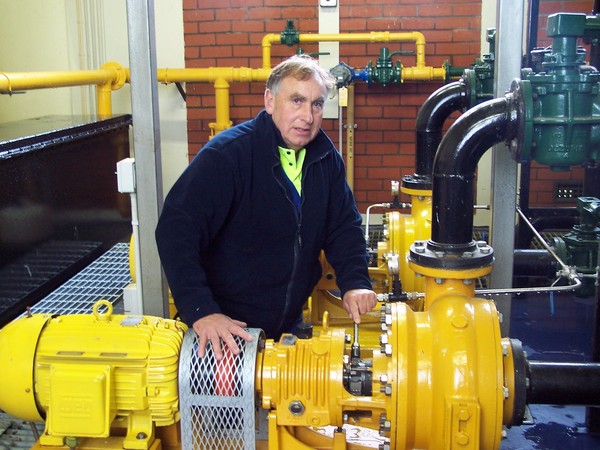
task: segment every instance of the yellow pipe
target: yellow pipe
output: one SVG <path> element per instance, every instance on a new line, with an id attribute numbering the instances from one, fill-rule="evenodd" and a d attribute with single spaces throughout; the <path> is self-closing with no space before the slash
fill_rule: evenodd
<path id="1" fill-rule="evenodd" d="M 436 68 L 429 66 L 423 67 L 416 67 L 402 68 L 402 82 L 409 80 L 412 81 L 418 80 L 421 81 L 428 81 L 436 79 L 445 79 L 446 75 L 446 68 Z"/>
<path id="2" fill-rule="evenodd" d="M 271 60 L 271 44 L 274 43 L 280 42 L 281 38 L 280 35 L 274 34 L 268 34 L 263 37 L 262 42 L 262 57 L 263 63 L 262 68 L 270 70 L 271 66 L 270 62 Z"/>
<path id="3" fill-rule="evenodd" d="M 271 68 L 265 69 L 255 69 L 244 67 L 235 68 L 235 67 L 211 67 L 207 68 L 169 69 L 157 69 L 157 77 L 158 81 L 163 83 L 186 82 L 210 82 L 214 83 L 218 80 L 223 80 L 227 82 L 245 82 L 266 81 L 271 72 Z"/>
<path id="4" fill-rule="evenodd" d="M 299 42 L 366 42 L 370 43 L 381 42 L 404 42 L 411 41 L 415 42 L 416 50 L 416 67 L 421 68 L 425 67 L 425 47 L 426 41 L 424 35 L 420 32 L 392 32 L 384 31 L 380 32 L 337 34 L 299 34 Z M 281 38 L 278 34 L 268 34 L 263 37 L 262 44 L 263 69 L 269 69 L 271 57 L 271 44 L 280 42 Z M 439 73 L 435 72 L 436 78 L 440 77 Z M 444 72 L 445 77 L 445 69 L 437 69 Z"/>
<path id="5" fill-rule="evenodd" d="M 215 96 L 216 122 L 210 123 L 209 127 L 211 131 L 210 137 L 212 138 L 216 134 L 226 129 L 231 127 L 232 123 L 230 119 L 229 110 L 230 105 L 229 100 L 229 84 L 226 80 L 219 78 L 214 82 Z"/>
<path id="6" fill-rule="evenodd" d="M 383 32 L 357 33 L 355 34 L 299 34 L 299 42 L 322 42 L 326 41 L 347 42 L 367 42 L 371 43 L 380 42 L 401 42 L 414 41 L 416 46 L 416 67 L 425 67 L 425 39 L 423 34 L 419 32 L 404 32 L 392 33 L 385 31 Z"/>
<path id="7" fill-rule="evenodd" d="M 215 91 L 215 103 L 216 121 L 209 123 L 210 133 L 210 138 L 214 137 L 218 133 L 232 126 L 229 111 L 229 82 L 247 82 L 266 81 L 272 69 L 253 69 L 245 67 L 236 68 L 232 67 L 219 68 L 215 67 L 209 68 L 175 69 L 158 69 L 157 74 L 157 80 L 162 83 L 185 82 L 213 82 Z"/>
<path id="8" fill-rule="evenodd" d="M 112 115 L 111 91 L 121 88 L 130 78 L 129 70 L 114 62 L 108 62 L 99 70 L 87 71 L 12 73 L 0 72 L 0 93 L 11 93 L 22 90 L 89 85 L 97 85 L 98 115 L 102 117 Z M 214 131 L 219 132 L 229 127 L 229 113 L 222 108 L 229 108 L 229 101 L 224 101 L 225 89 L 224 83 L 233 82 L 247 82 L 266 81 L 271 71 L 271 43 L 280 41 L 280 36 L 275 34 L 266 34 L 262 40 L 263 67 L 259 69 L 243 67 L 180 69 L 157 69 L 157 81 L 163 83 L 186 82 L 215 82 L 215 95 L 219 96 L 216 105 L 217 120 L 214 124 Z M 299 34 L 299 42 L 322 42 L 327 41 L 350 42 L 373 42 L 414 41 L 416 46 L 416 67 L 402 69 L 403 80 L 420 80 L 445 79 L 445 69 L 425 66 L 425 38 L 421 32 L 403 32 L 399 33 L 381 32 L 351 34 Z M 349 133 L 354 133 L 349 129 Z"/>
<path id="9" fill-rule="evenodd" d="M 346 164 L 347 168 L 347 181 L 351 189 L 354 190 L 354 133 L 355 110 L 354 105 L 354 84 L 350 84 L 348 87 L 348 99 L 346 127 L 347 155 L 347 160 Z"/>
<path id="10" fill-rule="evenodd" d="M 31 72 L 16 72 L 10 73 L 4 72 L 0 73 L 0 93 L 11 94 L 18 91 L 38 89 L 92 85 L 97 85 L 98 107 L 98 113 L 102 116 L 111 114 L 111 101 L 110 94 L 112 90 L 120 89 L 124 84 L 127 78 L 127 70 L 117 63 L 113 62 L 107 62 L 99 70 L 79 71 Z"/>

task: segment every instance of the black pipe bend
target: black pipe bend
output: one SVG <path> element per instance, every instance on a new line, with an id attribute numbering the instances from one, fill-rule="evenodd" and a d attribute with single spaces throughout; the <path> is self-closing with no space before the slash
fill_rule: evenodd
<path id="1" fill-rule="evenodd" d="M 473 225 L 474 183 L 477 164 L 484 153 L 495 144 L 514 139 L 518 131 L 519 105 L 512 92 L 503 97 L 482 103 L 470 109 L 453 124 L 442 139 L 434 160 L 432 204 L 432 235 L 431 242 L 437 247 L 445 248 L 449 251 L 464 249 L 472 243 Z"/>
<path id="2" fill-rule="evenodd" d="M 430 178 L 433 170 L 433 163 L 436 152 L 441 141 L 444 123 L 451 114 L 456 111 L 463 111 L 470 105 L 470 91 L 465 80 L 461 78 L 460 80 L 444 85 L 431 94 L 420 109 L 416 121 L 416 158 L 415 177 Z"/>

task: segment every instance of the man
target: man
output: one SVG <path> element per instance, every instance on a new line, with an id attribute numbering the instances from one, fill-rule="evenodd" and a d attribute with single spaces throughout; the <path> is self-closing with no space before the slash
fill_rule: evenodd
<path id="1" fill-rule="evenodd" d="M 169 192 L 156 231 L 159 254 L 180 316 L 198 335 L 198 354 L 204 356 L 207 342 L 211 341 L 216 360 L 223 357 L 221 342 L 235 354 L 240 353 L 233 336 L 249 340 L 253 338 L 243 327 L 262 328 L 268 338 L 278 338 L 281 333 L 291 331 L 301 316 L 303 305 L 321 276 L 320 253 L 322 248 L 335 271 L 345 309 L 355 322 L 376 305 L 376 299 L 368 274 L 368 257 L 359 214 L 352 194 L 346 182 L 343 160 L 321 128 L 324 101 L 336 80 L 315 61 L 305 56 L 294 56 L 275 67 L 267 81 L 264 97 L 265 108 L 254 119 L 221 132 L 202 148 Z"/>

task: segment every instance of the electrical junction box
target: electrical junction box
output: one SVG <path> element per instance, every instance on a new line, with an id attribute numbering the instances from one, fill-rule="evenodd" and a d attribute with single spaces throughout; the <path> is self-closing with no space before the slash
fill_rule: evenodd
<path id="1" fill-rule="evenodd" d="M 132 193 L 136 192 L 135 166 L 135 162 L 134 158 L 127 158 L 117 162 L 117 181 L 118 191 L 121 193 Z"/>

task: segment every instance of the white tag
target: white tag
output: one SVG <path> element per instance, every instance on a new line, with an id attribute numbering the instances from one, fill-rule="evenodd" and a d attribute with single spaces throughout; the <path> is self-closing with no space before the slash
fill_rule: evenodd
<path id="1" fill-rule="evenodd" d="M 348 103 L 348 90 L 346 87 L 342 87 L 338 89 L 339 106 L 342 107 L 347 107 Z"/>

